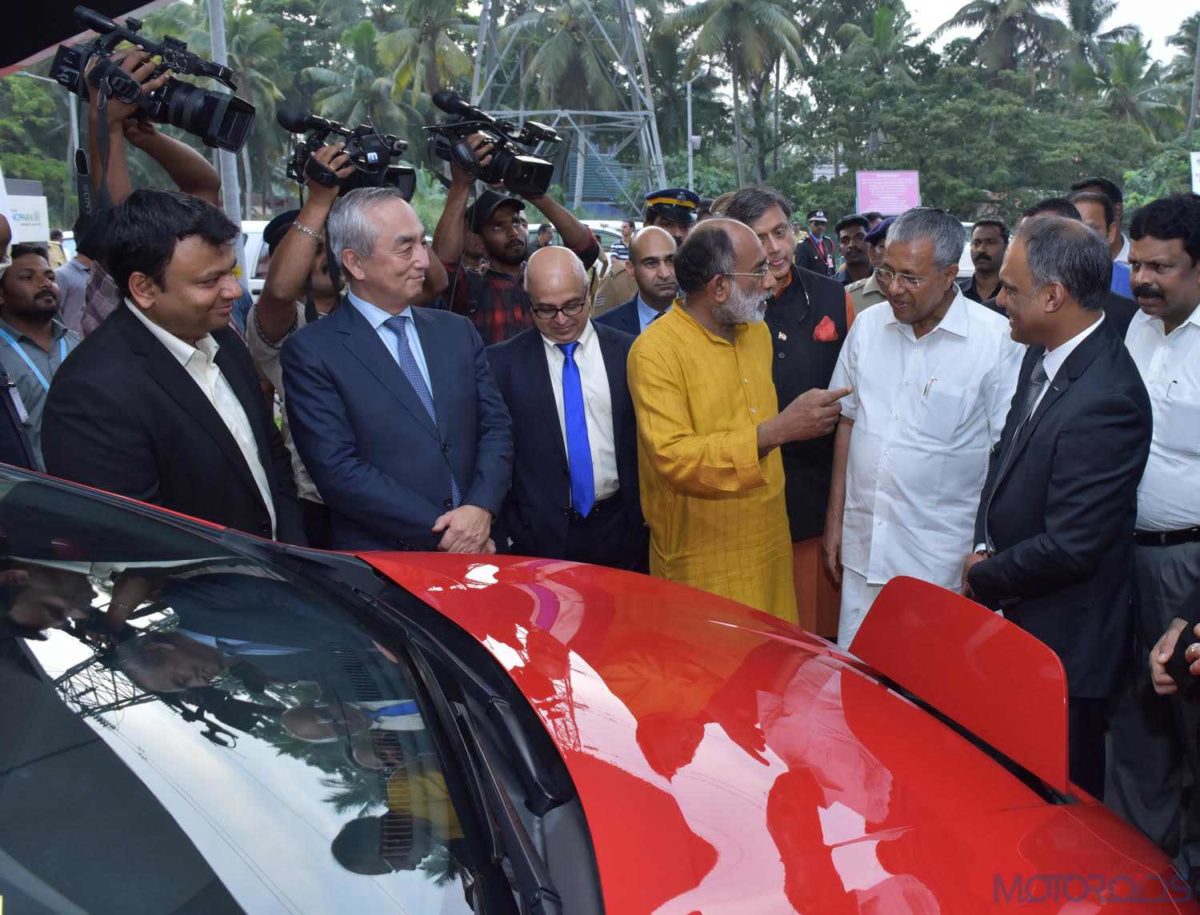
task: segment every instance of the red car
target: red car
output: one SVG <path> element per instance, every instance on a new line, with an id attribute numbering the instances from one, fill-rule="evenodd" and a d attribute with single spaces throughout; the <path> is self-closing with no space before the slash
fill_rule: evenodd
<path id="1" fill-rule="evenodd" d="M 553 560 L 416 554 L 340 555 L 284 547 L 32 474 L 0 469 L 0 695 L 0 894 L 8 912 L 226 912 L 741 913 L 1193 912 L 1200 911 L 1163 854 L 1067 780 L 1065 679 L 1055 655 L 1006 621 L 948 592 L 905 579 L 888 586 L 854 643 L 859 660 L 794 627 L 720 598 L 651 578 Z"/>

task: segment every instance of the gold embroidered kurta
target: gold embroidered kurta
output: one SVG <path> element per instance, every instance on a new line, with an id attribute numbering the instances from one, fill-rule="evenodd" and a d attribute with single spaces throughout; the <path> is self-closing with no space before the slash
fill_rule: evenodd
<path id="1" fill-rule="evenodd" d="M 650 573 L 719 594 L 793 622 L 797 621 L 791 544 L 784 492 L 784 470 L 778 448 L 760 459 L 757 444 L 757 425 L 777 415 L 778 405 L 772 375 L 772 345 L 768 329 L 761 323 L 737 326 L 733 343 L 707 331 L 682 308 L 674 308 L 650 325 L 632 346 L 628 364 L 629 385 L 637 414 L 641 503 L 651 532 Z"/>

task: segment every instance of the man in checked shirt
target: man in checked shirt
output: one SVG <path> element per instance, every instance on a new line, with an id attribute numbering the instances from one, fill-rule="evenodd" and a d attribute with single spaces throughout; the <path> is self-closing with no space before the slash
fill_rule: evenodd
<path id="1" fill-rule="evenodd" d="M 473 176 L 453 164 L 446 203 L 433 236 L 433 251 L 442 260 L 451 282 L 445 297 L 452 311 L 470 317 L 486 345 L 501 342 L 532 326 L 530 303 L 522 282 L 529 253 L 526 201 L 484 189 L 471 206 L 467 205 L 474 182 Z M 592 231 L 549 196 L 525 198 L 543 213 L 559 234 L 563 245 L 575 252 L 588 270 L 600 255 L 600 246 Z M 462 263 L 464 232 L 468 224 L 470 229 L 481 236 L 486 254 L 486 269 L 478 271 L 467 270 Z M 470 139 L 478 160 L 486 166 L 493 146 L 479 133 Z"/>

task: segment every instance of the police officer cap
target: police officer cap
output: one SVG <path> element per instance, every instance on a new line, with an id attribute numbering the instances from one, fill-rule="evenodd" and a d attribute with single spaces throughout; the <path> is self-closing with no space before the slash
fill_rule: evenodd
<path id="1" fill-rule="evenodd" d="M 820 209 L 807 212 L 807 221 L 812 222 L 821 222 L 823 223 L 828 221 L 824 211 Z"/>
<path id="2" fill-rule="evenodd" d="M 870 244 L 877 244 L 886 240 L 887 233 L 890 226 L 894 221 L 896 217 L 892 216 L 883 220 L 879 223 L 865 235 L 865 241 Z"/>
<path id="3" fill-rule="evenodd" d="M 647 209 L 672 221 L 689 224 L 695 221 L 701 198 L 694 192 L 684 188 L 666 188 L 645 194 Z"/>

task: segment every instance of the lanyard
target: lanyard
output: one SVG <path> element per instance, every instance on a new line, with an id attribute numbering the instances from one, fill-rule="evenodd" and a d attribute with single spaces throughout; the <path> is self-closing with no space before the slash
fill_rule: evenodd
<path id="1" fill-rule="evenodd" d="M 43 373 L 19 344 L 8 332 L 0 327 L 0 336 L 17 354 L 23 360 L 45 391 L 49 392 L 50 384 Z M 68 352 L 66 339 L 65 335 L 59 338 L 59 356 L 61 365 Z"/>

